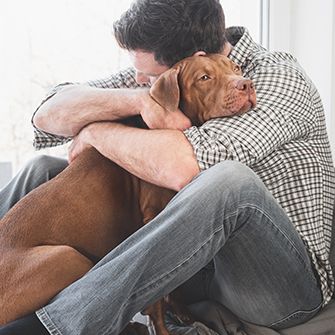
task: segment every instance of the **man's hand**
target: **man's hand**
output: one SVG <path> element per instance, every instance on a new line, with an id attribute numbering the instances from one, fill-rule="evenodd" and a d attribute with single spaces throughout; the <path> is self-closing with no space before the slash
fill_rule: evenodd
<path id="1" fill-rule="evenodd" d="M 191 121 L 178 109 L 174 111 L 169 111 L 165 109 L 161 106 L 154 100 L 151 97 L 146 91 L 144 94 L 142 94 L 140 99 L 141 103 L 141 115 L 144 121 L 150 129 L 162 129 L 185 130 L 191 126 Z"/>
<path id="2" fill-rule="evenodd" d="M 70 165 L 78 156 L 81 153 L 86 149 L 92 147 L 87 141 L 86 138 L 86 128 L 88 127 L 84 127 L 80 132 L 78 135 L 73 138 L 73 141 L 69 147 L 68 152 L 68 161 Z"/>
<path id="3" fill-rule="evenodd" d="M 178 191 L 193 179 L 200 171 L 192 146 L 182 132 L 178 130 L 154 129 L 143 129 L 131 127 L 117 122 L 94 122 L 83 128 L 74 141 L 69 152 L 69 158 L 70 164 L 85 148 L 93 147 L 104 156 L 141 179 L 159 186 L 164 187 Z"/>

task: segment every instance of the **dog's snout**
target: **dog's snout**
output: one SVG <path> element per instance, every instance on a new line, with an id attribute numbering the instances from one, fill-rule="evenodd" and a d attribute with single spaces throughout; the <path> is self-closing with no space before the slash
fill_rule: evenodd
<path id="1" fill-rule="evenodd" d="M 250 79 L 241 79 L 236 82 L 236 87 L 238 90 L 247 92 L 253 89 L 254 88 L 253 83 Z"/>

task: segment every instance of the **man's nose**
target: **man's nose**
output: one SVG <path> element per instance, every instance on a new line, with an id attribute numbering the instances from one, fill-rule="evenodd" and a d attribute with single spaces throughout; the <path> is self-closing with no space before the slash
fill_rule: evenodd
<path id="1" fill-rule="evenodd" d="M 142 73 L 136 72 L 136 74 L 135 79 L 137 83 L 141 85 L 142 84 L 148 84 L 150 82 L 150 78 Z"/>

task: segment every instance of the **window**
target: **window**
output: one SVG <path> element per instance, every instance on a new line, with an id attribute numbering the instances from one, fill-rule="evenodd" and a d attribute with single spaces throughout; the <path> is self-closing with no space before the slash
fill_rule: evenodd
<path id="1" fill-rule="evenodd" d="M 320 6 L 320 1 L 316 0 L 305 1 L 303 0 L 284 0 L 280 1 L 272 0 L 261 0 L 269 2 L 269 46 L 270 50 L 283 50 L 288 52 L 295 56 L 315 85 L 319 91 L 324 107 L 329 136 L 332 147 L 333 158 L 335 155 L 335 119 L 334 115 L 335 107 L 335 33 L 335 2 L 332 0 L 324 0 Z"/>
<path id="2" fill-rule="evenodd" d="M 95 1 L 79 0 L 74 1 L 66 0 L 34 0 L 30 1 L 10 0 L 3 0 L 0 4 L 0 41 L 2 46 L 0 67 L 1 77 L 0 103 L 1 119 L 0 146 L 0 162 L 11 162 L 14 172 L 35 154 L 32 145 L 32 128 L 30 124 L 31 115 L 49 89 L 56 84 L 66 81 L 84 81 L 105 76 L 127 65 L 129 60 L 112 39 L 111 24 L 130 4 L 132 0 L 99 0 Z M 244 25 L 248 27 L 255 40 L 260 41 L 260 0 L 221 0 L 226 14 L 227 26 L 236 25 Z M 65 154 L 66 150 L 62 148 L 54 148 L 45 152 L 55 154 Z M 7 163 L 6 168 L 9 172 Z"/>

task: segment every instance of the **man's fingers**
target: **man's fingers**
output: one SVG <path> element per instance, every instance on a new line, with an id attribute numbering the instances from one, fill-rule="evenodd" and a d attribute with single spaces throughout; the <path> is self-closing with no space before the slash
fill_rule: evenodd
<path id="1" fill-rule="evenodd" d="M 68 149 L 68 161 L 70 165 L 73 161 L 75 157 L 74 156 L 74 152 L 76 145 L 75 145 L 76 143 L 75 138 L 74 138 Z"/>

